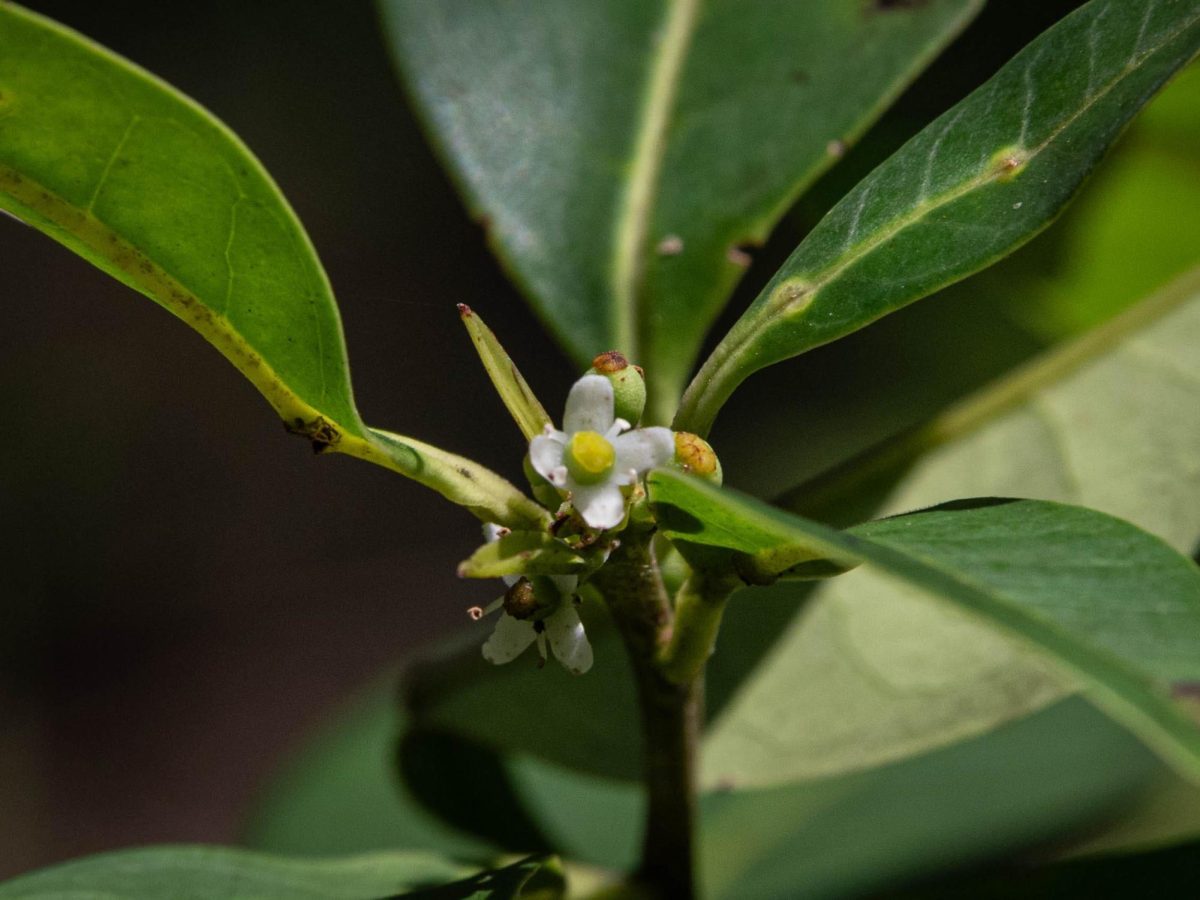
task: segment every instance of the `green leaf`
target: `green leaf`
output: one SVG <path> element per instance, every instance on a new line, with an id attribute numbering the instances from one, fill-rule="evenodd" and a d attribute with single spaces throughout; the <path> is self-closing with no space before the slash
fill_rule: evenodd
<path id="1" fill-rule="evenodd" d="M 1089 823 L 1117 809 L 1162 770 L 1156 758 L 1128 733 L 1076 697 L 986 735 L 895 764 L 778 789 L 745 790 L 726 784 L 701 802 L 701 836 L 706 887 L 711 895 L 773 896 L 763 886 L 800 883 L 800 872 L 815 896 L 846 896 L 887 882 L 1012 851 Z M 541 838 L 564 856 L 622 872 L 636 866 L 639 837 L 634 826 L 644 811 L 636 783 L 591 775 L 520 752 L 497 752 L 482 777 L 505 785 L 511 805 L 501 822 L 535 822 Z M 273 806 L 275 818 L 296 836 L 277 850 L 327 854 L 373 849 L 392 817 L 378 799 L 387 797 L 388 781 L 374 770 L 365 778 L 361 766 L 341 753 L 322 754 L 325 745 L 342 746 L 350 737 L 334 724 L 311 750 L 311 764 L 299 797 L 289 804 L 286 783 Z M 480 786 L 456 752 L 441 772 L 425 771 L 425 788 L 440 795 L 438 806 L 466 810 L 481 802 Z M 368 734 L 358 729 L 359 755 L 382 760 L 390 751 L 395 715 L 388 708 L 394 692 L 383 682 L 362 711 L 377 721 Z M 491 816 L 478 815 L 473 827 L 495 830 L 494 808 Z M 739 604 L 729 610 L 731 620 L 749 607 Z M 500 708 L 489 715 L 497 721 L 504 717 Z M 377 797 L 364 808 L 358 799 Z"/>
<path id="2" fill-rule="evenodd" d="M 328 280 L 300 223 L 263 167 L 230 131 L 195 103 L 128 62 L 59 25 L 7 2 L 0 8 L 0 207 L 55 239 L 112 276 L 150 298 L 195 329 L 249 379 L 282 418 L 288 430 L 310 439 L 315 450 L 342 452 L 375 462 L 423 483 L 487 521 L 538 527 L 549 515 L 504 480 L 471 461 L 411 439 L 367 429 L 354 406 L 340 320 Z"/>
<path id="3" fill-rule="evenodd" d="M 1038 361 L 911 434 L 790 495 L 789 504 L 811 515 L 864 518 L 933 505 L 957 496 L 1018 493 L 1089 506 L 1135 522 L 1191 556 L 1200 545 L 1200 471 L 1192 463 L 1200 438 L 1200 356 L 1200 274 L 1198 270 L 1096 332 Z M 754 785 L 809 778 L 878 764 L 979 733 L 1043 707 L 1075 688 L 1036 653 L 865 566 L 815 589 L 781 583 L 764 590 L 759 609 L 808 596 L 804 615 L 784 628 L 774 649 L 710 726 L 704 761 L 707 784 L 727 778 Z M 725 665 L 724 633 L 710 667 Z"/>
<path id="4" fill-rule="evenodd" d="M 989 734 L 898 763 L 803 784 L 711 794 L 702 799 L 701 861 L 705 885 L 711 897 L 751 900 L 792 896 L 795 884 L 803 884 L 805 898 L 842 898 L 891 893 L 899 883 L 1025 850 L 1115 813 L 1156 768 L 1155 758 L 1135 740 L 1077 697 Z M 953 896 L 975 897 L 969 889 Z"/>
<path id="5" fill-rule="evenodd" d="M 525 884 L 545 870 L 547 858 L 531 858 L 497 870 L 470 875 L 470 869 L 427 853 L 389 853 L 339 860 L 288 859 L 228 848 L 197 846 L 169 846 L 113 852 L 66 863 L 0 884 L 0 898 L 30 900 L 41 898 L 170 898 L 177 900 L 264 900 L 268 898 L 372 900 L 382 896 L 455 900 L 509 900 L 520 897 Z M 561 897 L 562 881 L 550 872 L 546 884 L 558 886 L 546 896 Z"/>
<path id="6" fill-rule="evenodd" d="M 459 577 L 482 578 L 498 578 L 511 575 L 543 575 L 579 573 L 588 566 L 589 560 L 585 555 L 545 532 L 529 532 L 513 531 L 478 548 L 471 557 L 458 566 Z"/>
<path id="7" fill-rule="evenodd" d="M 702 339 L 747 264 L 744 246 L 761 242 L 793 198 L 836 158 L 982 5 L 974 0 L 947 0 L 916 4 L 723 2 L 619 0 L 603 3 L 581 0 L 544 5 L 381 0 L 387 36 L 421 113 L 498 253 L 539 311 L 581 365 L 603 350 L 616 349 L 648 369 L 653 417 L 665 422 Z"/>
<path id="8" fill-rule="evenodd" d="M 818 778 L 879 765 L 982 733 L 1045 707 L 1074 689 L 1043 657 L 987 627 L 865 567 L 821 585 L 785 583 L 732 597 L 706 677 L 710 723 L 702 759 L 703 784 L 765 785 Z M 884 512 L 930 505 L 961 494 L 1026 490 L 1054 499 L 1086 503 L 1135 519 L 1190 553 L 1200 541 L 1200 473 L 1187 466 L 1200 442 L 1200 408 L 1193 401 L 1200 378 L 1194 347 L 1200 342 L 1200 271 L 1092 336 L 1049 357 L 1018 376 L 919 435 L 882 475 L 868 464 L 867 488 L 879 480 L 896 489 Z M 584 606 L 585 621 L 595 649 L 596 667 L 583 678 L 571 679 L 554 667 L 489 666 L 478 657 L 486 628 L 435 663 L 415 668 L 408 698 L 415 725 L 502 750 L 526 752 L 576 770 L 629 779 L 638 777 L 637 715 L 627 661 L 600 608 Z M 831 492 L 822 507 L 843 508 L 865 486 L 852 478 L 850 492 Z M 929 456 L 910 469 L 921 451 Z"/>
<path id="9" fill-rule="evenodd" d="M 844 198 L 800 245 L 706 362 L 686 394 L 674 427 L 705 435 L 729 394 L 752 372 L 842 336 L 990 264 L 1034 236 L 1059 213 L 1137 109 L 1200 48 L 1200 5 L 1193 0 L 1165 4 L 1156 0 L 1094 0 L 1037 38 L 989 81 L 917 135 Z"/>
<path id="10" fill-rule="evenodd" d="M 1012 500 L 965 501 L 862 525 L 843 532 L 778 511 L 748 497 L 666 470 L 657 470 L 649 476 L 650 495 L 668 537 L 691 541 L 706 531 L 678 531 L 679 510 L 691 519 L 684 526 L 695 530 L 695 520 L 751 521 L 761 531 L 773 530 L 779 542 L 803 540 L 870 564 L 911 587 L 948 601 L 1035 645 L 1083 681 L 1100 705 L 1140 734 L 1192 776 L 1200 779 L 1200 729 L 1173 698 L 1186 695 L 1200 680 L 1200 569 L 1160 540 L 1123 521 L 1091 510 L 1042 501 Z"/>
<path id="11" fill-rule="evenodd" d="M 550 417 L 540 403 L 510 357 L 491 330 L 474 311 L 464 304 L 459 304 L 460 316 L 474 344 L 484 366 L 501 399 L 527 440 L 542 433 L 545 426 L 552 424 Z"/>

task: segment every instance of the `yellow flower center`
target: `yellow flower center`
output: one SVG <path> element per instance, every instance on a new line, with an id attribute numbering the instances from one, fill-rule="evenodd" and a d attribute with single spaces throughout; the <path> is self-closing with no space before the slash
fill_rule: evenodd
<path id="1" fill-rule="evenodd" d="M 573 434 L 564 454 L 566 467 L 574 480 L 579 484 L 590 485 L 603 481 L 612 469 L 615 462 L 615 452 L 611 444 L 599 433 L 592 431 L 582 431 Z"/>

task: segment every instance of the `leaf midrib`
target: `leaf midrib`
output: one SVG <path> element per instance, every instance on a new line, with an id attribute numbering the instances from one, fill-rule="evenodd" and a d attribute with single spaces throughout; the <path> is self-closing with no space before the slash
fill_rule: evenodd
<path id="1" fill-rule="evenodd" d="M 837 262 L 803 283 L 809 293 L 799 301 L 791 300 L 776 309 L 773 302 L 766 304 L 766 312 L 786 312 L 788 304 L 798 302 L 807 308 L 813 296 L 860 260 L 936 211 L 995 181 L 1018 178 L 1028 165 L 1126 78 L 1138 70 L 1146 60 L 1200 20 L 1199 12 L 1146 51 L 1134 53 L 1116 76 L 1088 97 L 1084 103 L 1059 123 L 1044 140 L 1028 151 L 1016 143 L 998 149 L 991 164 L 982 172 L 949 190 L 916 206 L 908 213 L 876 232 L 875 236 L 861 242 L 851 252 L 841 255 Z M 788 279 L 773 292 L 773 298 L 794 296 L 784 290 L 795 279 Z M 1004 164 L 1010 156 L 1019 163 L 1015 169 Z"/>
<path id="2" fill-rule="evenodd" d="M 661 168 L 667 147 L 666 136 L 671 119 L 685 62 L 697 24 L 700 0 L 670 0 L 661 27 L 662 31 L 656 59 L 651 67 L 645 87 L 628 180 L 614 234 L 612 272 L 614 303 L 616 348 L 598 348 L 597 352 L 607 349 L 619 349 L 634 360 L 638 358 L 641 328 L 644 318 L 640 294 L 646 266 L 645 248 L 660 183 Z"/>
<path id="3" fill-rule="evenodd" d="M 1016 143 L 998 148 L 984 171 L 933 198 L 929 198 L 839 256 L 833 264 L 808 276 L 801 274 L 788 278 L 776 285 L 767 301 L 754 314 L 743 318 L 719 345 L 687 391 L 675 425 L 684 424 L 701 434 L 707 430 L 725 398 L 718 399 L 716 409 L 708 410 L 713 401 L 708 395 L 731 376 L 721 373 L 727 361 L 736 357 L 758 338 L 760 321 L 775 317 L 802 316 L 822 290 L 859 261 L 938 210 L 997 180 L 1018 178 L 1028 165 L 1125 79 L 1136 72 L 1147 60 L 1200 21 L 1200 11 L 1167 33 L 1156 43 L 1143 51 L 1135 47 L 1129 59 L 1116 76 L 1089 96 L 1083 104 L 1054 127 L 1047 137 L 1032 149 L 1026 151 Z M 1050 225 L 1048 220 L 1042 227 L 1024 235 L 1020 243 L 1027 241 Z M 1004 164 L 1012 153 L 1019 162 L 1015 169 Z M 697 402 L 688 404 L 688 396 L 699 387 Z M 938 287 L 945 287 L 959 278 L 951 277 Z M 1030 52 L 1028 48 L 1013 61 Z M 888 314 L 885 309 L 875 319 Z"/>

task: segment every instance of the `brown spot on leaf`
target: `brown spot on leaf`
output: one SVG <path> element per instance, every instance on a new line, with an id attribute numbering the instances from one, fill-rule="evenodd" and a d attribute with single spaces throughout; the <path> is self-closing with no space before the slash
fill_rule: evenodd
<path id="1" fill-rule="evenodd" d="M 284 421 L 285 430 L 292 434 L 296 434 L 309 439 L 312 445 L 313 452 L 317 454 L 323 453 L 340 441 L 341 435 L 337 427 L 322 416 L 318 416 L 314 419 L 306 422 L 302 417 Z"/>

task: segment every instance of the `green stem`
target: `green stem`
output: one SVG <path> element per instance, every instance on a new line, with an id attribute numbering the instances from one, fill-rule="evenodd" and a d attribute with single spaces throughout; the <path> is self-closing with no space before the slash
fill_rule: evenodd
<path id="1" fill-rule="evenodd" d="M 727 598 L 741 582 L 733 573 L 713 573 L 696 570 L 690 574 L 676 595 L 673 626 L 668 644 L 659 651 L 659 666 L 664 675 L 675 684 L 687 684 L 700 675 L 714 648 Z"/>
<path id="2" fill-rule="evenodd" d="M 647 535 L 626 532 L 619 547 L 592 580 L 603 594 L 629 653 L 636 679 L 645 745 L 644 772 L 648 803 L 641 862 L 636 877 L 663 900 L 691 900 L 696 894 L 694 847 L 694 828 L 696 808 L 696 756 L 703 713 L 703 691 L 700 677 L 680 685 L 667 677 L 657 662 L 671 624 L 672 612 Z"/>

